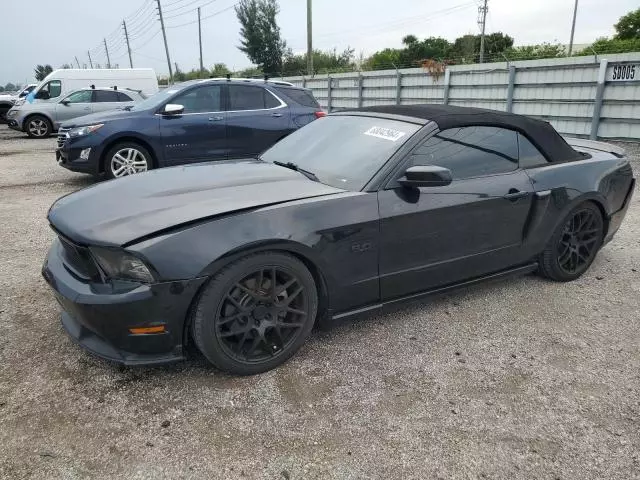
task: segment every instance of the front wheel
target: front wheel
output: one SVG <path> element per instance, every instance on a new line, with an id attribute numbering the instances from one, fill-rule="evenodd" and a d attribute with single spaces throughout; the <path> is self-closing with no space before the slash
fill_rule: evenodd
<path id="1" fill-rule="evenodd" d="M 591 202 L 586 202 L 574 208 L 557 228 L 540 257 L 539 266 L 539 272 L 545 277 L 558 281 L 570 281 L 578 278 L 587 271 L 602 245 L 604 234 L 604 220 L 599 208 Z"/>
<path id="2" fill-rule="evenodd" d="M 124 142 L 116 145 L 107 152 L 104 167 L 105 173 L 108 178 L 118 178 L 139 173 L 145 172 L 152 169 L 152 160 L 149 151 L 137 143 L 129 142 Z"/>
<path id="3" fill-rule="evenodd" d="M 318 308 L 318 296 L 313 276 L 301 261 L 286 253 L 265 252 L 246 256 L 224 268 L 210 281 L 198 298 L 193 317 L 192 333 L 196 344 L 205 357 L 216 367 L 231 374 L 250 375 L 267 371 L 283 363 L 297 351 L 311 332 Z"/>
<path id="4" fill-rule="evenodd" d="M 26 132 L 30 138 L 45 138 L 49 136 L 52 131 L 52 127 L 50 121 L 46 117 L 39 115 L 35 115 L 30 117 L 26 120 Z"/>

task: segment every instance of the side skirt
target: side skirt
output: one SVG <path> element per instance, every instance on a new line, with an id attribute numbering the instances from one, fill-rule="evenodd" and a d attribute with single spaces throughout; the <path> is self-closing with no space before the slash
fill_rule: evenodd
<path id="1" fill-rule="evenodd" d="M 357 309 L 344 312 L 332 316 L 332 323 L 336 323 L 342 320 L 363 315 L 377 313 L 389 309 L 394 309 L 403 304 L 420 300 L 429 296 L 436 295 L 486 282 L 500 280 L 507 277 L 524 275 L 538 269 L 538 262 L 534 262 L 529 264 L 510 269 L 484 276 L 434 289 L 416 293 L 384 302 Z"/>

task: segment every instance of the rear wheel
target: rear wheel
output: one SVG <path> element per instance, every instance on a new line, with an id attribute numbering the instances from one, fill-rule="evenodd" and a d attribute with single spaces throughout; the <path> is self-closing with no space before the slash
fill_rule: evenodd
<path id="1" fill-rule="evenodd" d="M 311 332 L 316 317 L 318 300 L 316 286 L 312 275 L 303 263 L 287 253 L 265 252 L 247 256 L 233 263 L 218 273 L 205 288 L 197 301 L 193 321 L 193 335 L 196 345 L 209 361 L 221 370 L 237 375 L 251 375 L 269 370 L 283 363 L 297 351 Z"/>
<path id="2" fill-rule="evenodd" d="M 604 235 L 604 223 L 602 215 L 598 207 L 589 201 L 574 208 L 557 228 L 540 257 L 540 273 L 546 277 L 558 281 L 570 281 L 578 278 L 588 270 L 602 244 Z"/>
<path id="3" fill-rule="evenodd" d="M 137 143 L 131 142 L 124 142 L 116 145 L 107 152 L 105 159 L 104 167 L 105 173 L 108 178 L 118 178 L 139 173 L 145 172 L 153 168 L 152 159 L 148 150 Z"/>
<path id="4" fill-rule="evenodd" d="M 35 115 L 28 118 L 27 117 L 25 129 L 29 137 L 34 138 L 44 138 L 49 137 L 52 131 L 52 127 L 50 121 L 46 117 L 39 115 Z"/>

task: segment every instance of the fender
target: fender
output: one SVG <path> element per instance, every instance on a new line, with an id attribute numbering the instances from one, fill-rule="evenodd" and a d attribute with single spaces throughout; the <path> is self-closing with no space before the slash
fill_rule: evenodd
<path id="1" fill-rule="evenodd" d="M 377 195 L 373 193 L 346 193 L 308 198 L 240 212 L 235 212 L 131 245 L 126 249 L 137 253 L 150 262 L 164 280 L 172 280 L 211 276 L 233 260 L 253 252 L 275 249 L 287 251 L 299 257 L 330 285 L 328 293 L 332 310 L 339 311 L 344 305 L 373 303 L 379 299 L 378 259 L 379 237 L 379 221 Z M 176 277 L 168 279 L 169 272 Z M 177 266 L 176 257 L 182 260 Z"/>

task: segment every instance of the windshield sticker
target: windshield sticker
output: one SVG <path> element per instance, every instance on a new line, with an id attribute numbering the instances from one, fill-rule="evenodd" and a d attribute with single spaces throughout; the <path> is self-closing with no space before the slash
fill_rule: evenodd
<path id="1" fill-rule="evenodd" d="M 404 132 L 388 128 L 373 126 L 363 134 L 367 135 L 388 140 L 395 142 L 404 136 L 407 132 Z"/>

